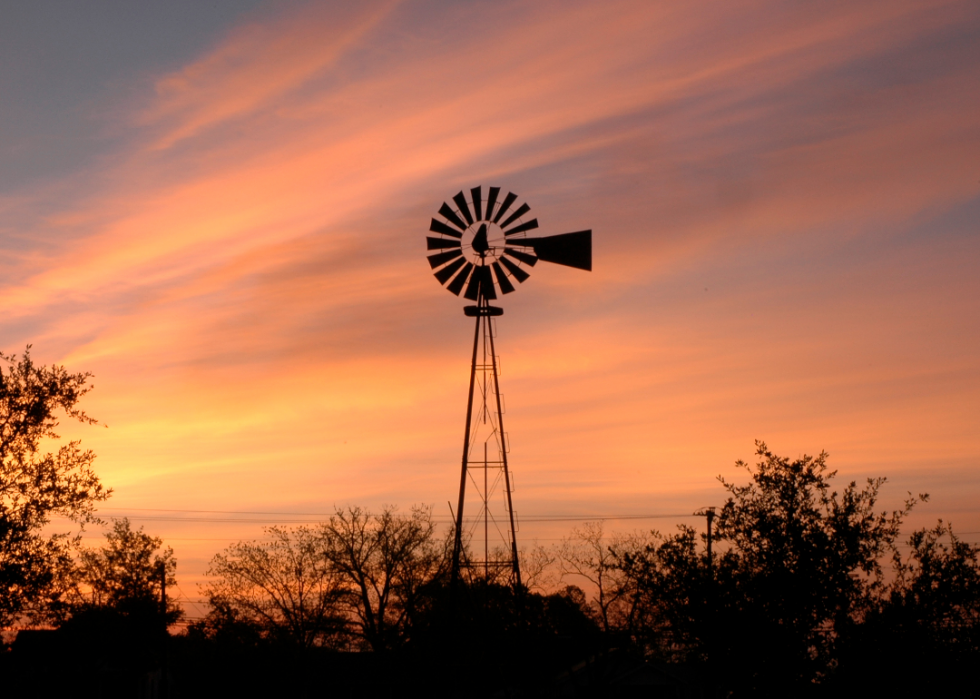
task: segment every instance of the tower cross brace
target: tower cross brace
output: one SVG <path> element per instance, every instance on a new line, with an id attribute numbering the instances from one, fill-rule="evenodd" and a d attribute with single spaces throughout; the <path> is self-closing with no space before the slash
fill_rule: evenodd
<path id="1" fill-rule="evenodd" d="M 474 333 L 458 502 L 455 517 L 454 545 L 451 572 L 451 579 L 454 586 L 459 583 L 462 568 L 468 564 L 464 560 L 464 539 L 466 492 L 473 470 L 484 468 L 481 511 L 484 537 L 484 574 L 489 577 L 490 565 L 509 567 L 513 583 L 518 586 L 522 585 L 517 548 L 515 518 L 512 500 L 512 475 L 509 469 L 506 438 L 503 420 L 503 409 L 499 387 L 499 366 L 495 348 L 492 318 L 503 314 L 503 308 L 491 306 L 483 294 L 479 292 L 476 305 L 464 308 L 465 314 L 475 318 Z M 491 561 L 489 529 L 491 522 L 499 532 L 499 523 L 491 514 L 490 497 L 494 488 L 488 476 L 491 465 L 502 470 L 509 551 L 505 552 L 509 560 Z M 479 394 L 477 422 L 489 423 L 494 427 L 484 444 L 482 463 L 472 460 L 474 429 L 474 406 Z M 499 460 L 495 462 L 488 461 L 488 445 L 492 437 L 498 446 Z M 473 478 L 474 484 L 479 490 L 479 482 Z M 499 482 L 499 473 L 492 483 Z M 479 518 L 474 521 L 474 526 L 479 523 Z"/>

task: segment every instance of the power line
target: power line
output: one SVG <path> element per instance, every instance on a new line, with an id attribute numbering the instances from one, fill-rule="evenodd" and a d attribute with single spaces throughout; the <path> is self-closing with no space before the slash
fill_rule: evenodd
<path id="1" fill-rule="evenodd" d="M 701 516 L 691 513 L 648 513 L 644 514 L 600 514 L 588 515 L 566 514 L 527 515 L 519 517 L 522 522 L 562 522 L 661 519 L 695 518 Z M 146 515 L 138 514 L 131 518 L 147 521 L 167 521 L 197 523 L 291 524 L 316 524 L 318 520 L 298 519 L 275 519 L 200 517 L 180 517 L 164 515 Z M 296 517 L 332 517 L 337 513 L 238 511 L 207 510 L 164 508 L 101 508 L 101 511 L 132 512 L 163 512 L 197 514 L 240 515 Z M 431 520 L 436 523 L 452 523 L 453 519 L 441 516 L 434 516 Z M 366 512 L 367 517 L 378 514 Z"/>
<path id="2" fill-rule="evenodd" d="M 132 520 L 143 521 L 207 524 L 249 524 L 272 525 L 300 525 L 305 524 L 314 525 L 320 523 L 320 520 L 306 519 L 256 519 L 177 517 L 134 516 Z M 697 518 L 694 514 L 674 514 L 670 515 L 626 515 L 551 517 L 520 517 L 520 524 L 567 522 L 606 521 L 633 521 L 657 519 L 668 519 Z M 433 518 L 433 524 L 453 524 L 452 520 L 441 518 Z"/>
<path id="3" fill-rule="evenodd" d="M 131 512 L 143 511 L 148 512 L 173 512 L 207 514 L 228 514 L 251 515 L 273 515 L 296 516 L 321 516 L 328 517 L 333 516 L 336 512 L 327 513 L 321 512 L 280 512 L 258 511 L 232 511 L 201 509 L 156 508 L 142 508 L 138 507 L 122 508 L 103 507 L 99 511 L 108 511 Z"/>
<path id="4" fill-rule="evenodd" d="M 177 602 L 183 599 L 195 607 L 199 613 L 204 614 L 204 611 L 200 607 L 197 602 L 184 593 L 179 584 L 175 584 L 176 587 L 181 596 L 177 598 Z M 203 602 L 203 599 L 198 601 Z"/>

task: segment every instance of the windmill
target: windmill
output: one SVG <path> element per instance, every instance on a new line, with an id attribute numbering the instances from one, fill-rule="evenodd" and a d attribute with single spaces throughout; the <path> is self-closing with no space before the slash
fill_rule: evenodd
<path id="1" fill-rule="evenodd" d="M 494 343 L 496 332 L 494 318 L 503 315 L 503 309 L 488 303 L 516 290 L 514 279 L 519 285 L 529 279 L 529 271 L 539 260 L 591 271 L 591 230 L 530 238 L 528 233 L 538 228 L 537 218 L 527 218 L 530 208 L 526 202 L 514 207 L 519 197 L 511 191 L 500 201 L 500 187 L 490 187 L 484 200 L 482 186 L 476 186 L 466 196 L 462 190 L 452 198 L 452 204 L 444 202 L 430 225 L 431 235 L 427 237 L 428 260 L 437 280 L 452 293 L 475 302 L 463 308 L 466 316 L 475 318 L 475 325 L 458 502 L 455 514 L 455 537 L 452 564 L 452 582 L 457 584 L 463 566 L 482 567 L 487 580 L 509 570 L 513 584 L 521 585 L 516 536 L 517 530 L 512 498 L 514 484 L 508 461 L 509 444 L 503 423 L 504 406 L 499 387 L 500 366 Z M 463 561 L 464 537 L 473 540 L 483 539 L 483 563 Z M 465 519 L 468 485 L 480 508 L 476 517 Z"/>

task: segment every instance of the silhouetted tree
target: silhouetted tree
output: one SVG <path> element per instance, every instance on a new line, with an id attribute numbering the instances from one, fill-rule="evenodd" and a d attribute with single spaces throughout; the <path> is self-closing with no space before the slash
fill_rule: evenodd
<path id="1" fill-rule="evenodd" d="M 69 604 L 73 614 L 93 610 L 109 610 L 122 615 L 145 617 L 158 627 L 163 628 L 178 621 L 183 613 L 174 596 L 168 593 L 166 600 L 166 619 L 161 608 L 162 584 L 164 574 L 171 591 L 176 584 L 176 561 L 171 547 L 162 548 L 163 540 L 145 533 L 142 528 L 133 531 L 128 518 L 115 519 L 106 536 L 106 543 L 101 547 L 82 547 L 79 552 L 79 560 L 73 576 L 73 584 Z"/>
<path id="2" fill-rule="evenodd" d="M 897 549 L 893 556 L 895 579 L 888 589 L 881 612 L 886 615 L 894 615 L 901 620 L 895 625 L 921 636 L 920 647 L 924 645 L 941 648 L 950 658 L 963 651 L 973 655 L 980 647 L 980 582 L 979 547 L 963 541 L 953 532 L 952 526 L 941 521 L 932 529 L 921 529 L 913 533 L 908 540 L 910 552 L 904 557 Z"/>
<path id="3" fill-rule="evenodd" d="M 413 507 L 408 516 L 399 516 L 393 507 L 385 507 L 379 514 L 371 515 L 356 507 L 338 511 L 321 528 L 321 539 L 325 556 L 335 574 L 340 578 L 342 597 L 357 637 L 373 650 L 380 651 L 397 647 L 408 640 L 413 613 L 426 589 L 445 569 L 444 549 L 435 538 L 430 507 Z"/>
<path id="4" fill-rule="evenodd" d="M 719 581 L 713 585 L 707 574 L 707 568 L 698 544 L 697 532 L 689 526 L 679 526 L 677 534 L 667 537 L 653 531 L 653 541 L 641 550 L 624 551 L 618 562 L 636 581 L 635 587 L 633 639 L 646 653 L 665 660 L 676 662 L 703 660 L 710 640 L 710 630 L 716 626 L 709 607 L 712 587 L 721 585 Z"/>
<path id="5" fill-rule="evenodd" d="M 916 530 L 909 538 L 907 555 L 896 548 L 892 558 L 894 576 L 871 608 L 841 641 L 840 661 L 832 687 L 889 693 L 893 695 L 971 695 L 963 689 L 975 686 L 975 669 L 980 663 L 980 547 L 964 542 L 955 535 L 951 526 L 940 521 L 934 528 Z"/>
<path id="6" fill-rule="evenodd" d="M 555 588 L 560 578 L 560 571 L 554 571 L 558 560 L 557 553 L 553 547 L 546 547 L 536 544 L 528 548 L 523 546 L 518 553 L 522 581 L 525 587 L 530 591 L 545 593 Z"/>
<path id="7" fill-rule="evenodd" d="M 170 547 L 163 548 L 161 539 L 147 534 L 141 529 L 133 530 L 127 518 L 114 521 L 101 547 L 82 547 L 71 577 L 71 583 L 58 633 L 67 646 L 75 649 L 71 659 L 80 670 L 86 667 L 101 668 L 100 672 L 119 673 L 134 679 L 161 666 L 169 636 L 168 627 L 181 619 L 183 612 L 173 595 L 168 594 L 165 607 L 161 604 L 163 575 L 172 590 L 175 584 L 176 562 Z"/>
<path id="8" fill-rule="evenodd" d="M 211 607 L 207 618 L 193 627 L 195 632 L 220 640 L 253 643 L 260 639 L 305 647 L 336 645 L 348 626 L 343 614 L 341 576 L 325 555 L 323 536 L 319 528 L 301 526 L 293 528 L 268 527 L 265 541 L 234 543 L 213 558 L 206 574 L 209 580 L 201 587 Z"/>
<path id="9" fill-rule="evenodd" d="M 717 519 L 718 554 L 711 578 L 694 530 L 687 527 L 647 548 L 641 555 L 624 556 L 622 565 L 636 575 L 642 589 L 649 646 L 676 651 L 674 656 L 694 662 L 708 662 L 718 678 L 737 692 L 759 696 L 804 693 L 832 672 L 837 663 L 839 639 L 849 634 L 854 624 L 873 605 L 884 584 L 881 560 L 893 547 L 903 518 L 917 501 L 910 497 L 902 509 L 888 513 L 875 510 L 883 478 L 869 479 L 862 489 L 853 481 L 838 492 L 831 487 L 836 473 L 827 469 L 825 453 L 792 461 L 772 454 L 763 442 L 756 442 L 759 461 L 754 468 L 738 461 L 752 476 L 748 484 L 740 485 L 718 478 L 730 495 Z"/>
<path id="10" fill-rule="evenodd" d="M 94 453 L 80 449 L 78 441 L 62 444 L 56 452 L 41 452 L 42 441 L 60 439 L 55 431 L 59 413 L 87 424 L 97 422 L 76 406 L 91 387 L 87 385 L 90 373 L 69 373 L 62 367 L 33 365 L 29 345 L 22 356 L 0 354 L 0 627 L 6 627 L 23 614 L 39 619 L 60 604 L 65 575 L 72 565 L 71 547 L 79 541 L 78 533 L 52 532 L 47 528 L 53 516 L 64 517 L 80 526 L 97 521 L 93 506 L 108 497 L 112 491 L 103 487 L 92 468 Z"/>
<path id="11" fill-rule="evenodd" d="M 406 650 L 429 678 L 438 677 L 441 684 L 452 689 L 447 694 L 454 696 L 501 696 L 515 694 L 535 696 L 548 689 L 553 678 L 600 650 L 603 635 L 588 609 L 588 603 L 582 590 L 571 585 L 554 594 L 544 595 L 478 577 L 454 588 L 444 578 L 429 587 L 413 618 L 413 632 Z"/>
<path id="12" fill-rule="evenodd" d="M 206 620 L 194 626 L 194 632 L 215 638 L 287 640 L 304 647 L 343 645 L 346 641 L 378 651 L 400 647 L 408 639 L 414 613 L 427 587 L 445 570 L 445 546 L 435 538 L 430 509 L 416 506 L 407 516 L 399 516 L 393 508 L 385 507 L 379 514 L 369 514 L 357 507 L 337 511 L 328 521 L 315 527 L 267 528 L 267 541 L 234 544 L 212 559 L 203 590 L 212 608 Z"/>
<path id="13" fill-rule="evenodd" d="M 587 522 L 581 527 L 574 528 L 569 536 L 563 539 L 558 550 L 557 559 L 560 565 L 562 578 L 582 578 L 594 591 L 593 598 L 586 607 L 605 633 L 616 631 L 631 633 L 636 619 L 638 598 L 633 568 L 618 564 L 628 554 L 641 551 L 647 543 L 647 536 L 635 533 L 629 535 L 617 534 L 607 537 L 602 522 Z"/>

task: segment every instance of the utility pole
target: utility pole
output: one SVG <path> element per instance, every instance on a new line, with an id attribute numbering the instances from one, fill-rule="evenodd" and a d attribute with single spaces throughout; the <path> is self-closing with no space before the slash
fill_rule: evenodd
<path id="1" fill-rule="evenodd" d="M 161 588 L 160 607 L 161 615 L 165 617 L 167 609 L 166 604 L 166 569 L 164 561 L 160 561 L 160 578 Z"/>
<path id="2" fill-rule="evenodd" d="M 712 539 L 712 523 L 715 516 L 715 507 L 709 507 L 705 509 L 705 514 L 707 522 L 707 566 L 709 575 L 709 579 L 713 579 Z"/>
<path id="3" fill-rule="evenodd" d="M 168 638 L 169 634 L 167 622 L 166 569 L 166 561 L 160 560 L 160 575 L 161 591 L 160 606 L 161 616 L 163 620 L 163 634 L 161 638 L 162 645 L 161 664 L 160 695 L 163 699 L 167 699 L 169 695 L 168 670 Z"/>
<path id="4" fill-rule="evenodd" d="M 712 539 L 712 524 L 716 514 L 715 507 L 707 507 L 702 511 L 695 514 L 702 514 L 706 517 L 707 527 L 707 535 L 706 539 L 707 547 L 707 585 L 705 590 L 707 609 L 707 614 L 705 630 L 705 643 L 706 647 L 709 678 L 713 677 L 715 669 L 716 644 L 715 621 L 714 617 L 716 608 L 715 590 L 713 568 Z M 711 678 L 713 696 L 719 690 Z"/>

